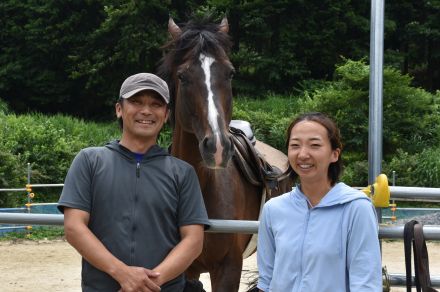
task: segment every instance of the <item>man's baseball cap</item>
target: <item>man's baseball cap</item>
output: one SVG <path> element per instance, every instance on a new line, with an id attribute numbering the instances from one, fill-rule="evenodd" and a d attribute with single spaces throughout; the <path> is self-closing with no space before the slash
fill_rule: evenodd
<path id="1" fill-rule="evenodd" d="M 149 73 L 139 73 L 129 77 L 125 80 L 121 86 L 120 93 L 120 98 L 126 99 L 131 97 L 137 93 L 144 90 L 152 90 L 158 93 L 164 100 L 168 104 L 170 99 L 169 94 L 169 90 L 166 82 L 157 76 L 153 74 Z"/>

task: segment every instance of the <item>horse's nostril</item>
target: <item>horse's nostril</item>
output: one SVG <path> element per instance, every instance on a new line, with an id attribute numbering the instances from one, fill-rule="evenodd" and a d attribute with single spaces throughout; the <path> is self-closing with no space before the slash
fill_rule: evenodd
<path id="1" fill-rule="evenodd" d="M 211 153 L 214 153 L 216 150 L 214 140 L 216 139 L 212 138 L 205 137 L 202 142 L 203 148 L 207 151 Z"/>

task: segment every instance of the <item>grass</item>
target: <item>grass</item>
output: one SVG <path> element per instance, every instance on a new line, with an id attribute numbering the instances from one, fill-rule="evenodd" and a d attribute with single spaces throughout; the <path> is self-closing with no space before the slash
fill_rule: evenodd
<path id="1" fill-rule="evenodd" d="M 10 232 L 6 233 L 2 236 L 0 236 L 0 241 L 6 241 L 29 240 L 35 241 L 44 240 L 50 240 L 59 239 L 64 237 L 64 228 L 60 226 L 47 227 L 45 226 L 43 227 L 35 227 L 31 230 L 28 231 L 26 230 L 18 232 Z"/>

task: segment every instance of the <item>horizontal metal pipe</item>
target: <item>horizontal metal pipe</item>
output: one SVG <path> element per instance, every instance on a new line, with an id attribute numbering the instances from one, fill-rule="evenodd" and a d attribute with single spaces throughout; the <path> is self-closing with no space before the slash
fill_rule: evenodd
<path id="1" fill-rule="evenodd" d="M 39 187 L 62 187 L 65 185 L 63 184 L 29 184 L 26 186 L 32 187 L 30 188 Z"/>
<path id="2" fill-rule="evenodd" d="M 28 189 L 24 188 L 2 188 L 1 187 L 0 192 L 10 192 L 21 191 L 25 191 Z"/>
<path id="3" fill-rule="evenodd" d="M 16 208 L 0 208 L 0 212 L 7 212 L 7 213 L 15 211 L 20 211 L 27 210 L 27 208 L 25 207 L 20 207 Z"/>
<path id="4" fill-rule="evenodd" d="M 33 206 L 49 206 L 58 205 L 58 203 L 31 203 L 28 205 Z"/>
<path id="5" fill-rule="evenodd" d="M 223 220 L 211 219 L 209 221 L 211 225 L 209 229 L 205 232 L 218 233 L 238 233 L 249 234 L 258 233 L 258 229 L 259 221 L 236 220 Z"/>
<path id="6" fill-rule="evenodd" d="M 399 208 L 401 207 L 396 207 L 396 210 L 399 211 L 423 211 L 436 212 L 440 212 L 440 208 L 415 208 L 405 207 Z M 384 218 L 383 216 L 382 218 Z"/>
<path id="7" fill-rule="evenodd" d="M 24 224 L 47 225 L 63 225 L 63 220 L 64 218 L 62 214 L 31 214 L 9 213 L 0 213 L 0 223 L 13 224 Z M 207 232 L 220 233 L 239 233 L 250 234 L 258 232 L 258 221 L 236 220 L 225 220 L 211 219 L 209 221 L 211 225 Z M 394 239 L 403 238 L 403 225 L 398 226 L 381 225 L 379 229 L 379 238 L 383 238 Z M 440 226 L 426 225 L 422 227 L 423 229 L 426 240 L 440 240 Z"/>
<path id="8" fill-rule="evenodd" d="M 430 201 L 434 202 L 436 201 L 440 201 L 440 188 L 436 188 L 414 187 L 390 186 L 391 199 L 399 200 L 418 201 Z"/>
<path id="9" fill-rule="evenodd" d="M 7 226 L 5 227 L 0 227 L 0 231 L 14 230 L 19 229 L 27 229 L 27 226 Z"/>
<path id="10" fill-rule="evenodd" d="M 34 214 L 12 213 L 0 213 L 0 224 L 15 224 L 50 225 L 64 225 L 64 215 L 60 214 Z"/>
<path id="11" fill-rule="evenodd" d="M 406 275 L 404 274 L 389 274 L 389 277 L 391 286 L 406 286 Z M 434 287 L 440 287 L 440 277 L 438 276 L 432 276 L 431 274 L 431 285 Z M 412 286 L 415 287 L 414 275 L 413 277 L 412 275 Z"/>
<path id="12" fill-rule="evenodd" d="M 403 234 L 404 226 L 402 225 L 395 225 L 391 226 L 385 225 L 381 225 L 379 229 L 379 238 L 390 239 L 401 239 L 403 238 Z M 436 225 L 425 225 L 424 224 L 423 229 L 424 236 L 426 240 L 440 240 L 440 226 Z"/>

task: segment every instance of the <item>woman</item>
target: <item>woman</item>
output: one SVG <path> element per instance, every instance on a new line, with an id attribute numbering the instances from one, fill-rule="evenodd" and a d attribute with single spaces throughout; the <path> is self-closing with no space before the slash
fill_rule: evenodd
<path id="1" fill-rule="evenodd" d="M 343 183 L 338 181 L 342 169 L 340 132 L 333 121 L 322 113 L 309 113 L 300 116 L 292 122 L 287 131 L 287 141 L 289 166 L 292 176 L 300 182 L 292 191 L 268 201 L 263 208 L 258 235 L 258 263 L 259 273 L 258 288 L 262 291 L 284 292 L 289 291 L 382 291 L 381 258 L 379 245 L 377 220 L 374 208 L 367 196 Z"/>

